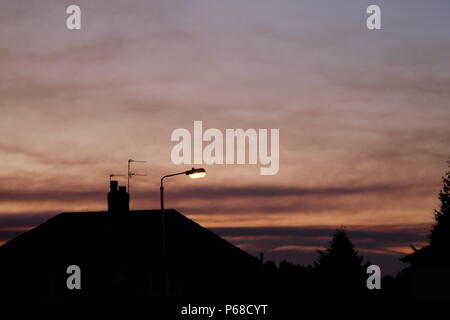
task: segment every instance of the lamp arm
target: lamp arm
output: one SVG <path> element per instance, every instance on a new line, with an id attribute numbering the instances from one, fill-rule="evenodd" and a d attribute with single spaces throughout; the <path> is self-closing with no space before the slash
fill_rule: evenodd
<path id="1" fill-rule="evenodd" d="M 161 187 L 163 187 L 163 180 L 166 178 L 174 176 L 179 175 L 185 174 L 186 171 L 182 172 L 180 172 L 172 174 L 166 175 L 161 178 Z"/>

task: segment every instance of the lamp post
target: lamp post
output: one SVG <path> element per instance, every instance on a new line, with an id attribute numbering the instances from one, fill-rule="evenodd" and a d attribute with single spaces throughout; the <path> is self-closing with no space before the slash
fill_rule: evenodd
<path id="1" fill-rule="evenodd" d="M 166 267 L 166 246 L 165 225 L 164 202 L 164 179 L 170 177 L 180 175 L 188 175 L 192 179 L 202 178 L 206 176 L 206 170 L 202 168 L 192 168 L 192 169 L 185 171 L 172 174 L 166 175 L 161 178 L 160 189 L 160 200 L 161 210 L 162 232 L 162 253 L 163 257 L 162 257 L 164 265 L 163 264 L 163 269 L 167 268 Z M 163 270 L 167 272 L 165 272 L 165 290 L 166 296 L 168 293 L 168 283 L 167 270 Z"/>

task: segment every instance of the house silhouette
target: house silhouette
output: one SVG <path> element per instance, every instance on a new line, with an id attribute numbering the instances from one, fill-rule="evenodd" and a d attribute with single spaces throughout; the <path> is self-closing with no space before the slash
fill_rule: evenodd
<path id="1" fill-rule="evenodd" d="M 252 256 L 174 210 L 165 210 L 165 245 L 163 250 L 162 216 L 160 210 L 128 211 L 128 194 L 124 195 L 124 189 L 116 190 L 117 184 L 113 180 L 108 198 L 109 210 L 104 212 L 80 212 L 62 213 L 29 231 L 22 234 L 0 247 L 0 297 L 24 297 L 50 299 L 95 298 L 127 298 L 160 299 L 208 298 L 245 295 L 256 289 L 258 273 L 261 267 L 260 261 Z M 67 278 L 71 275 L 66 272 L 69 265 L 78 265 L 81 270 L 81 290 L 69 290 L 66 284 Z"/>
<path id="2" fill-rule="evenodd" d="M 450 299 L 450 255 L 447 248 L 443 248 L 431 245 L 428 245 L 422 248 L 414 250 L 414 252 L 400 259 L 406 263 L 410 263 L 411 267 L 412 295 L 416 299 Z"/>

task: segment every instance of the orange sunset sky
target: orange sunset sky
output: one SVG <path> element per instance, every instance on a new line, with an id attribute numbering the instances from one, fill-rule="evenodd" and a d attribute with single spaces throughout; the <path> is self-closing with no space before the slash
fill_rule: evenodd
<path id="1" fill-rule="evenodd" d="M 298 263 L 313 263 L 317 250 L 326 245 L 336 227 L 346 227 L 360 253 L 389 272 L 394 272 L 404 266 L 397 259 L 410 251 L 409 244 L 421 245 L 426 241 L 450 149 L 450 3 L 446 1 L 375 1 L 382 7 L 382 31 L 368 31 L 365 24 L 368 1 L 215 0 L 167 1 L 77 0 L 82 12 L 82 29 L 70 31 L 66 28 L 66 9 L 73 1 L 0 1 L 0 244 L 62 211 L 105 210 L 109 173 L 125 174 L 128 158 L 148 161 L 134 166 L 135 171 L 148 175 L 132 179 L 131 209 L 159 208 L 159 180 L 162 175 L 188 169 L 190 165 L 174 165 L 169 157 L 173 146 L 170 135 L 177 127 L 193 131 L 193 120 L 201 120 L 205 129 L 280 128 L 280 169 L 277 175 L 260 176 L 259 165 L 203 165 L 208 172 L 207 178 L 193 181 L 185 177 L 176 177 L 166 181 L 166 204 L 253 254 L 264 251 L 266 259 L 285 259 Z"/>

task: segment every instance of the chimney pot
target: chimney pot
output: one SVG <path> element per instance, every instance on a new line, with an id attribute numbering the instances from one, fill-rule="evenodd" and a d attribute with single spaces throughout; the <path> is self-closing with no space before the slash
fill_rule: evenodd
<path id="1" fill-rule="evenodd" d="M 118 214 L 125 214 L 129 212 L 129 195 L 126 190 L 126 186 L 118 186 L 118 181 L 110 181 L 110 187 L 111 191 L 109 192 L 107 197 L 108 207 L 108 212 L 115 215 Z"/>
<path id="2" fill-rule="evenodd" d="M 113 180 L 111 181 L 110 182 L 110 191 L 113 192 L 118 190 L 118 181 Z"/>

